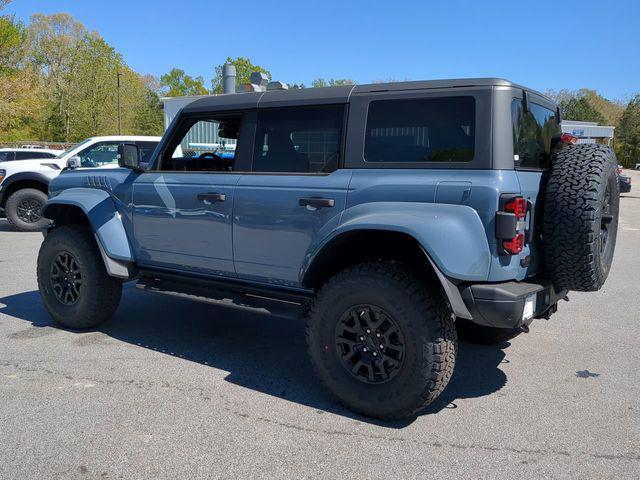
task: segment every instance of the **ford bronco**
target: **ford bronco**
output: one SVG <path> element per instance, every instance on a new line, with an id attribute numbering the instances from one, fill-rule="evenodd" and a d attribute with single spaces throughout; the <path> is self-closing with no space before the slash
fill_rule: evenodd
<path id="1" fill-rule="evenodd" d="M 69 169 L 51 181 L 43 215 L 52 221 L 46 230 L 37 265 L 39 290 L 46 309 L 57 322 L 71 329 L 92 328 L 112 317 L 120 301 L 123 281 L 135 280 L 141 289 L 211 301 L 233 298 L 244 304 L 306 316 L 309 357 L 320 379 L 342 403 L 361 414 L 390 420 L 412 415 L 437 398 L 452 377 L 460 335 L 482 342 L 501 342 L 527 331 L 533 319 L 551 316 L 570 290 L 595 291 L 606 281 L 615 248 L 619 203 L 615 156 L 607 146 L 575 144 L 575 138 L 561 133 L 559 107 L 539 92 L 499 79 L 462 79 L 268 91 L 203 97 L 186 106 L 172 123 L 147 164 L 141 165 L 139 146 L 126 142 L 119 147 L 119 168 L 95 171 Z M 233 154 L 219 155 L 220 144 L 234 145 Z"/>

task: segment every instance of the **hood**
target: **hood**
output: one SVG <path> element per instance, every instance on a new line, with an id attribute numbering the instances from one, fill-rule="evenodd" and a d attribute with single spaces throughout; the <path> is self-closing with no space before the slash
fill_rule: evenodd
<path id="1" fill-rule="evenodd" d="M 46 165 L 48 164 L 57 164 L 62 170 L 65 162 L 61 162 L 61 159 L 53 158 L 48 159 L 40 158 L 41 159 L 23 160 L 17 160 L 0 162 L 0 169 L 15 171 L 29 171 L 46 169 L 51 168 Z"/>

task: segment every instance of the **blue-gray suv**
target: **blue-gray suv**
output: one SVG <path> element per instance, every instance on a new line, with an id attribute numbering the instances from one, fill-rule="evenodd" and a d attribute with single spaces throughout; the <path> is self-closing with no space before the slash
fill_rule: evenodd
<path id="1" fill-rule="evenodd" d="M 119 169 L 103 170 L 68 169 L 51 182 L 43 215 L 50 220 L 37 262 L 38 283 L 44 305 L 55 320 L 69 329 L 92 328 L 111 317 L 119 304 L 123 281 L 135 280 L 140 288 L 213 301 L 232 298 L 243 305 L 306 316 L 309 355 L 321 381 L 346 405 L 359 413 L 388 420 L 412 415 L 437 398 L 453 375 L 459 336 L 482 342 L 501 342 L 527 331 L 533 319 L 550 317 L 569 290 L 596 291 L 604 284 L 611 265 L 616 241 L 619 199 L 615 156 L 607 146 L 574 144 L 576 139 L 560 132 L 560 111 L 553 101 L 537 92 L 501 79 L 462 79 L 255 92 L 204 97 L 186 106 L 176 117 L 148 162 L 142 163 L 138 145 L 125 143 L 119 148 Z"/>

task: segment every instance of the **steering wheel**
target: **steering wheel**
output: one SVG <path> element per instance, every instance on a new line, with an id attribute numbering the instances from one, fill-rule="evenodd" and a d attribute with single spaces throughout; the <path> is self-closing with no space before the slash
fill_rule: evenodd
<path id="1" fill-rule="evenodd" d="M 207 170 L 205 169 L 202 161 L 209 159 L 211 159 L 211 164 L 213 171 L 231 171 L 231 163 L 213 152 L 204 152 L 198 156 L 198 170 Z"/>

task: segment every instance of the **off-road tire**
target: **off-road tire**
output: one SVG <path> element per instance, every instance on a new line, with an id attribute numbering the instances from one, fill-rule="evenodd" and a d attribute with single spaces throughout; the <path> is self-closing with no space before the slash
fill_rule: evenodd
<path id="1" fill-rule="evenodd" d="M 318 292 L 309 314 L 306 332 L 308 348 L 313 366 L 322 383 L 347 407 L 356 412 L 371 417 L 389 420 L 400 419 L 414 414 L 435 400 L 445 388 L 453 374 L 457 351 L 457 341 L 454 316 L 439 286 L 430 286 L 404 266 L 394 262 L 364 263 L 347 269 L 329 280 Z M 362 304 L 372 304 L 390 314 L 401 331 L 405 342 L 404 360 L 394 377 L 384 383 L 367 383 L 355 377 L 342 362 L 335 340 L 336 325 L 347 311 Z"/>
<path id="2" fill-rule="evenodd" d="M 595 291 L 600 289 L 608 276 L 614 253 L 618 223 L 619 203 L 619 188 L 616 170 L 617 161 L 615 155 L 609 147 L 595 144 L 580 144 L 567 147 L 555 155 L 546 187 L 543 224 L 544 261 L 546 274 L 550 277 L 556 286 L 577 291 Z M 601 234 L 606 223 L 607 233 L 605 237 Z"/>
<path id="3" fill-rule="evenodd" d="M 118 306 L 122 290 L 122 280 L 112 277 L 108 275 L 94 238 L 89 228 L 84 225 L 67 225 L 54 228 L 46 237 L 40 249 L 37 264 L 37 277 L 40 294 L 46 310 L 56 322 L 67 328 L 79 330 L 93 328 L 111 318 Z M 73 304 L 64 304 L 57 296 L 53 286 L 52 264 L 60 254 L 72 256 L 79 267 L 81 282 L 77 301 Z"/>
<path id="4" fill-rule="evenodd" d="M 458 337 L 461 340 L 473 343 L 485 345 L 497 345 L 512 339 L 519 335 L 524 331 L 520 328 L 501 328 L 485 326 L 477 324 L 469 320 L 458 318 L 456 322 Z"/>
<path id="5" fill-rule="evenodd" d="M 24 188 L 16 191 L 8 197 L 5 206 L 5 215 L 8 221 L 16 230 L 29 232 L 34 231 L 40 231 L 49 224 L 49 220 L 41 215 L 41 211 L 48 199 L 47 194 L 37 189 L 29 188 Z M 39 218 L 35 221 L 25 221 L 18 212 L 19 207 L 26 202 L 34 206 L 38 213 L 34 212 Z"/>

